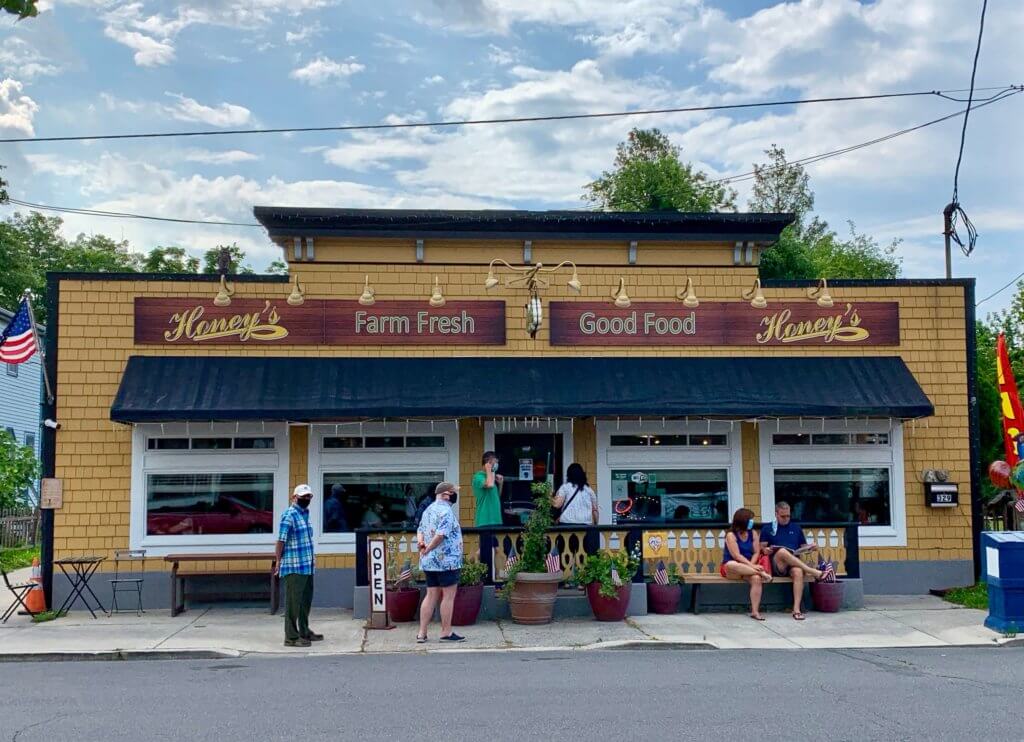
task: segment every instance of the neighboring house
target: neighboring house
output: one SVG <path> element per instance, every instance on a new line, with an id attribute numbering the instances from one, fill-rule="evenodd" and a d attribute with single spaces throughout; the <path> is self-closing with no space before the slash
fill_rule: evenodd
<path id="1" fill-rule="evenodd" d="M 40 452 L 42 370 L 40 354 L 38 352 L 24 363 L 15 365 L 0 362 L 0 429 L 11 432 L 20 444 L 32 447 L 39 459 Z M 0 307 L 0 331 L 4 330 L 13 317 L 13 313 Z M 36 327 L 41 342 L 46 330 L 41 326 Z M 38 486 L 36 486 L 31 498 L 38 500 Z"/>

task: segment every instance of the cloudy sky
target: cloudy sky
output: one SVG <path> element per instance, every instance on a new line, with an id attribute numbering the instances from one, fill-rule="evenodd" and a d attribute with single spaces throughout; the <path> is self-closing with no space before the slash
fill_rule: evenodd
<path id="1" fill-rule="evenodd" d="M 809 0 L 781 3 L 744 0 L 303 0 L 42 0 L 40 17 L 17 23 L 0 18 L 0 137 L 347 124 L 559 114 L 967 87 L 981 0 Z M 633 125 L 658 125 L 683 149 L 685 157 L 718 178 L 745 172 L 773 142 L 795 159 L 855 144 L 958 111 L 964 104 L 935 97 L 583 121 L 341 134 L 258 135 L 82 143 L 0 144 L 11 196 L 32 202 L 204 220 L 249 222 L 253 205 L 456 208 L 579 208 L 583 185 L 611 164 L 615 145 Z M 950 200 L 960 119 L 809 166 L 820 214 L 838 228 L 848 219 L 879 239 L 901 238 L 904 276 L 931 277 L 942 275 L 941 208 Z M 1024 145 L 1019 136 L 1024 94 L 982 109 L 971 116 L 959 197 L 981 234 L 975 255 L 954 257 L 954 274 L 978 276 L 980 299 L 1024 269 L 1019 244 L 1024 232 Z M 219 243 L 238 241 L 261 269 L 277 255 L 261 229 L 68 216 L 68 233 L 95 232 L 128 239 L 136 250 L 174 243 L 199 252 Z M 1017 0 L 991 0 L 978 75 L 979 87 L 1024 83 L 1024 5 Z M 981 306 L 998 309 L 1010 291 Z M 738 183 L 743 205 L 750 183 Z"/>

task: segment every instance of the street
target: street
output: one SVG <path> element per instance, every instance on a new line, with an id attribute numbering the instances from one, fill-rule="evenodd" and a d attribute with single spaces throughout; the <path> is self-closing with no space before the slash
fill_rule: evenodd
<path id="1" fill-rule="evenodd" d="M 1024 680 L 1023 649 L 947 648 L 904 650 L 804 650 L 774 651 L 642 650 L 529 653 L 455 653 L 189 661 L 0 663 L 2 739 L 23 742 L 38 740 L 304 740 L 604 738 L 643 739 L 1017 740 Z"/>

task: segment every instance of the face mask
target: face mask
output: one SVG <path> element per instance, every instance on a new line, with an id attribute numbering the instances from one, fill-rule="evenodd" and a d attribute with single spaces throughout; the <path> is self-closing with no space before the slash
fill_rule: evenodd
<path id="1" fill-rule="evenodd" d="M 452 493 L 449 493 L 449 503 L 454 506 L 457 502 L 458 498 L 458 493 L 454 492 L 450 492 Z"/>
<path id="2" fill-rule="evenodd" d="M 303 497 L 301 498 L 297 498 L 297 504 L 304 509 L 308 509 L 311 502 L 311 498 L 307 497 Z"/>
<path id="3" fill-rule="evenodd" d="M 753 530 L 755 523 L 753 519 L 749 519 L 747 525 L 747 530 Z"/>

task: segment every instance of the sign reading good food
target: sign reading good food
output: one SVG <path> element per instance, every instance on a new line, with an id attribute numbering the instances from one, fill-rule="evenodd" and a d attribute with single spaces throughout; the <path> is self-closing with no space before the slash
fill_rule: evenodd
<path id="1" fill-rule="evenodd" d="M 210 301 L 197 302 L 194 298 L 139 298 L 135 299 L 135 343 L 168 345 L 281 344 L 385 345 L 390 344 L 505 344 L 505 303 L 501 301 L 451 301 L 442 307 L 430 307 L 421 301 L 381 301 L 365 307 L 354 300 L 308 300 L 297 308 L 281 302 L 253 299 L 234 299 L 229 306 L 217 307 Z"/>
<path id="2" fill-rule="evenodd" d="M 774 303 L 759 311 L 745 302 L 705 302 L 691 310 L 676 302 L 637 303 L 627 309 L 616 308 L 606 303 L 576 302 L 552 302 L 550 306 L 551 345 L 712 345 L 735 346 L 780 345 L 798 346 L 807 345 L 899 345 L 899 310 L 897 302 L 839 303 L 830 308 L 823 308 L 810 301 Z"/>

